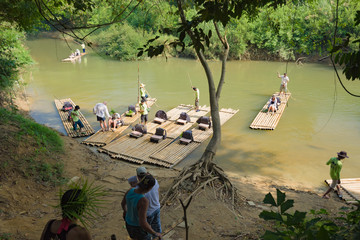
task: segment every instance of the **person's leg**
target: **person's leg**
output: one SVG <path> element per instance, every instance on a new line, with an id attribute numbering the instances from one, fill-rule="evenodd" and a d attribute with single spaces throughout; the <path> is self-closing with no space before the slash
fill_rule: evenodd
<path id="1" fill-rule="evenodd" d="M 153 230 L 157 232 L 162 233 L 161 223 L 160 216 L 160 208 L 159 208 L 153 212 L 148 218 L 147 216 L 147 221 L 151 226 Z"/>
<path id="2" fill-rule="evenodd" d="M 141 115 L 141 124 L 143 124 L 144 120 L 145 116 L 144 118 L 145 115 Z"/>
<path id="3" fill-rule="evenodd" d="M 147 113 L 144 117 L 145 126 L 147 123 L 148 119 L 148 115 Z"/>
<path id="4" fill-rule="evenodd" d="M 102 120 L 100 120 L 100 126 L 103 132 L 107 130 L 104 128 L 104 121 Z"/>
<path id="5" fill-rule="evenodd" d="M 74 131 L 77 131 L 77 122 L 74 122 L 73 127 Z"/>
<path id="6" fill-rule="evenodd" d="M 326 191 L 322 197 L 325 198 L 329 199 L 327 198 L 329 198 L 328 194 L 332 191 L 330 190 L 334 190 L 336 185 L 337 185 L 338 180 L 334 180 L 333 178 L 331 185 L 330 185 L 328 190 Z"/>
<path id="7" fill-rule="evenodd" d="M 336 185 L 338 196 L 341 197 L 342 197 L 340 186 L 340 184 L 338 184 Z"/>
<path id="8" fill-rule="evenodd" d="M 106 122 L 106 118 L 104 116 L 103 125 L 104 123 L 104 128 L 105 130 L 109 130 L 109 129 Z"/>
<path id="9" fill-rule="evenodd" d="M 84 127 L 83 122 L 82 124 L 81 120 L 79 120 L 78 123 L 80 127 L 80 132 L 82 132 Z"/>

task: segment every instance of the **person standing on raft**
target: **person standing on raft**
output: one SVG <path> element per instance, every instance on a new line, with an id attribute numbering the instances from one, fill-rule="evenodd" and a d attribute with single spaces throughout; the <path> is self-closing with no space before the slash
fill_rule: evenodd
<path id="1" fill-rule="evenodd" d="M 195 92 L 195 106 L 196 112 L 197 112 L 201 111 L 199 109 L 199 105 L 200 93 L 199 88 L 195 87 L 192 87 L 192 88 Z"/>
<path id="2" fill-rule="evenodd" d="M 278 71 L 277 75 L 278 73 L 278 78 L 281 78 L 282 79 L 281 82 L 279 94 L 279 97 L 282 92 L 284 92 L 285 96 L 288 90 L 287 87 L 288 81 L 289 83 L 289 78 L 285 72 L 284 75 L 280 75 Z"/>
<path id="3" fill-rule="evenodd" d="M 109 114 L 107 106 L 106 107 L 107 103 L 105 100 L 103 103 L 97 103 L 93 109 L 93 113 L 97 116 L 97 121 L 101 122 L 100 123 L 100 126 L 103 132 L 108 130 L 108 128 L 105 119 L 106 121 L 106 117 L 110 118 L 110 114 Z"/>

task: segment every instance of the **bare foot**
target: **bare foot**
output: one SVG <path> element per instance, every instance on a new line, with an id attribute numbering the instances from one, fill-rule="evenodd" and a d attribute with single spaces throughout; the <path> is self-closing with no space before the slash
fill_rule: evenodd
<path id="1" fill-rule="evenodd" d="M 323 195 L 325 196 L 322 196 L 322 198 L 327 199 L 331 198 L 327 195 Z"/>

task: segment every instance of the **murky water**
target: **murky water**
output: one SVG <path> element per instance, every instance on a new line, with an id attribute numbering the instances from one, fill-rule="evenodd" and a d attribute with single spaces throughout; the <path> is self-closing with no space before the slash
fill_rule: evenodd
<path id="1" fill-rule="evenodd" d="M 275 131 L 250 130 L 249 126 L 259 111 L 273 92 L 278 90 L 281 81 L 276 76 L 277 71 L 284 73 L 287 63 L 271 62 L 242 62 L 234 61 L 227 64 L 226 82 L 223 88 L 220 106 L 241 110 L 223 126 L 222 144 L 218 150 L 216 160 L 226 171 L 245 176 L 269 176 L 275 179 L 285 179 L 291 183 L 296 183 L 315 188 L 322 185 L 323 180 L 329 178 L 329 167 L 324 164 L 331 157 L 336 156 L 337 151 L 346 150 L 351 158 L 347 159 L 343 166 L 342 177 L 359 177 L 360 171 L 360 112 L 359 99 L 347 95 L 339 84 L 334 82 L 334 74 L 330 66 L 315 64 L 305 64 L 301 66 L 289 63 L 288 67 L 289 87 L 292 97 Z M 137 100 L 137 79 L 139 74 L 141 82 L 145 83 L 150 95 L 158 99 L 157 105 L 152 108 L 150 116 L 159 109 L 168 110 L 182 103 L 193 104 L 194 98 L 190 85 L 200 87 L 200 105 L 209 105 L 206 76 L 199 62 L 192 60 L 160 58 L 142 62 L 123 62 L 106 59 L 93 52 L 83 57 L 80 63 L 63 63 L 59 60 L 68 56 L 70 51 L 65 42 L 57 40 L 42 39 L 27 42 L 33 57 L 37 62 L 30 74 L 25 75 L 30 79 L 26 90 L 32 96 L 31 115 L 35 120 L 65 133 L 64 129 L 54 105 L 54 99 L 70 98 L 79 105 L 86 118 L 95 129 L 100 128 L 91 110 L 96 103 L 106 100 L 110 109 L 122 112 Z M 180 167 L 198 159 L 207 144 L 204 144 L 179 165 Z M 346 86 L 354 92 L 360 94 L 360 81 L 353 82 L 344 80 Z M 218 61 L 210 63 L 216 78 L 218 78 L 221 65 Z M 71 45 L 74 49 L 81 46 Z"/>

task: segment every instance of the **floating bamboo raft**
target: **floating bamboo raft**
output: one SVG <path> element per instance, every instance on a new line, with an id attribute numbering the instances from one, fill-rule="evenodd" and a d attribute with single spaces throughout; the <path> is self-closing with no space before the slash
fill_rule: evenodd
<path id="1" fill-rule="evenodd" d="M 137 139 L 136 138 L 132 138 L 128 135 L 123 136 L 107 145 L 99 149 L 99 152 L 103 152 L 108 154 L 112 157 L 140 164 L 145 162 L 162 166 L 166 167 L 170 167 L 169 163 L 159 160 L 150 159 L 150 155 L 162 149 L 171 143 L 177 137 L 184 131 L 190 128 L 195 122 L 198 118 L 207 114 L 210 110 L 210 108 L 205 106 L 201 107 L 199 112 L 192 110 L 194 106 L 184 105 L 180 105 L 167 113 L 169 119 L 175 119 L 173 120 L 169 120 L 161 125 L 157 124 L 158 127 L 164 127 L 167 131 L 167 138 L 159 143 L 154 143 L 150 141 L 150 137 L 154 134 L 147 134 L 144 136 Z M 187 112 L 190 117 L 190 123 L 183 125 L 176 124 L 174 120 L 178 118 L 181 112 Z M 154 123 L 149 123 L 150 125 L 153 126 Z M 155 129 L 154 127 L 150 128 Z"/>
<path id="2" fill-rule="evenodd" d="M 73 123 L 68 121 L 68 112 L 65 112 L 61 110 L 65 102 L 70 102 L 75 108 L 75 103 L 69 98 L 67 99 L 63 99 L 61 100 L 55 99 L 55 104 L 63 124 L 66 131 L 70 137 L 81 137 L 88 136 L 94 134 L 94 130 L 90 125 L 81 112 L 79 110 L 79 117 L 84 126 L 83 131 L 84 131 L 81 135 L 80 133 L 73 130 Z"/>
<path id="3" fill-rule="evenodd" d="M 288 101 L 291 95 L 291 93 L 285 93 L 287 94 L 282 94 L 280 95 L 281 103 L 278 109 L 274 114 L 270 113 L 267 113 L 267 108 L 270 101 L 269 99 L 262 109 L 255 118 L 253 122 L 251 123 L 250 128 L 254 129 L 269 130 L 274 130 L 276 127 L 284 111 Z M 278 96 L 278 93 L 275 93 L 276 96 Z"/>
<path id="4" fill-rule="evenodd" d="M 205 131 L 196 128 L 192 130 L 194 139 L 194 141 L 187 145 L 180 144 L 180 140 L 177 140 L 168 146 L 156 152 L 150 156 L 151 159 L 156 160 L 161 163 L 167 163 L 171 167 L 175 165 L 181 161 L 198 147 L 199 147 L 201 143 L 208 139 L 212 135 L 213 131 L 212 128 Z M 226 122 L 240 110 L 226 109 L 219 110 L 221 126 Z"/>
<path id="5" fill-rule="evenodd" d="M 138 120 L 141 114 L 139 113 L 131 117 L 127 117 L 124 112 L 121 116 L 124 122 L 124 126 L 117 128 L 113 131 L 108 131 L 104 132 L 100 131 L 101 129 L 98 131 L 92 136 L 82 141 L 82 143 L 88 145 L 101 147 L 104 146 L 109 143 L 120 135 L 133 123 L 137 120 Z M 155 98 L 150 98 L 147 100 L 148 106 L 149 107 L 150 107 L 155 103 L 157 99 Z M 137 105 L 137 110 L 139 110 L 138 106 Z"/>
<path id="6" fill-rule="evenodd" d="M 69 57 L 61 60 L 63 61 L 61 62 L 73 62 L 79 59 L 83 56 L 87 54 L 88 53 L 81 53 L 80 55 L 72 57 L 73 58 Z"/>
<path id="7" fill-rule="evenodd" d="M 340 184 L 342 191 L 342 199 L 346 201 L 346 203 L 358 203 L 359 200 L 360 202 L 360 178 L 349 178 L 345 179 L 341 179 L 341 186 Z M 330 186 L 332 182 L 332 180 L 325 180 L 326 183 Z"/>

